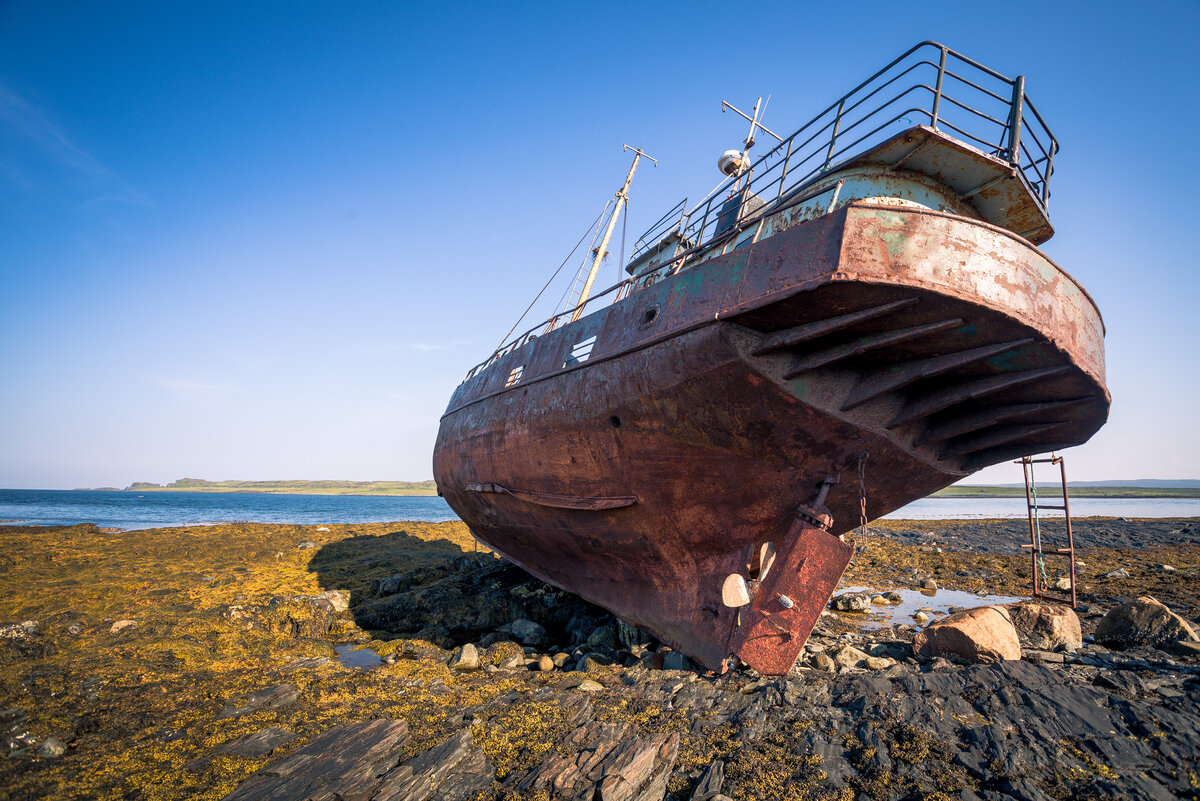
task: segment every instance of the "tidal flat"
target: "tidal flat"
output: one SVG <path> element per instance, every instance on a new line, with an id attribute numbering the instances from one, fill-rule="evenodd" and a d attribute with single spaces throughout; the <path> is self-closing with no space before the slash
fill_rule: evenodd
<path id="1" fill-rule="evenodd" d="M 462 522 L 308 526 L 236 524 L 121 532 L 83 525 L 62 528 L 0 525 L 0 798 L 198 799 L 287 797 L 286 781 L 308 782 L 300 798 L 657 799 L 1155 798 L 1200 797 L 1200 653 L 1185 644 L 1109 648 L 1089 641 L 1107 611 L 1141 596 L 1153 596 L 1194 626 L 1200 614 L 1200 529 L 1194 520 L 1078 520 L 1080 618 L 1085 645 L 1076 652 L 1026 647 L 1020 660 L 970 666 L 914 653 L 915 622 L 865 627 L 863 613 L 828 612 L 788 677 L 760 677 L 745 668 L 711 676 L 605 613 L 478 549 Z M 1026 597 L 1031 579 L 1022 521 L 883 521 L 841 583 L 882 592 L 926 585 L 963 592 Z M 316 779 L 296 766 L 305 760 L 328 770 Z"/>

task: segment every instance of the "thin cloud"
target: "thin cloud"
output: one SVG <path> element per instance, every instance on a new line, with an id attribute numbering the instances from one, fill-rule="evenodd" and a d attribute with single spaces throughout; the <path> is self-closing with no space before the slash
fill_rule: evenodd
<path id="1" fill-rule="evenodd" d="M 107 185 L 107 192 L 86 202 L 88 206 L 112 202 L 136 205 L 150 205 L 151 201 L 143 194 L 132 188 L 114 171 L 74 143 L 64 132 L 24 98 L 4 85 L 0 85 L 0 125 L 25 139 L 53 160 L 97 184 Z M 2 171 L 15 183 L 22 184 L 28 181 L 12 180 L 20 174 L 10 167 Z"/>

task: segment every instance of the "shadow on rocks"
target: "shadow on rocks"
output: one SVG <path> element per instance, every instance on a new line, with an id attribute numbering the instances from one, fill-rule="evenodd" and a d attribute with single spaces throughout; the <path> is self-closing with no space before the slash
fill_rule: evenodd
<path id="1" fill-rule="evenodd" d="M 541 648 L 585 642 L 596 629 L 615 622 L 608 612 L 535 578 L 509 562 L 487 552 L 471 553 L 448 539 L 423 539 L 401 530 L 380 536 L 358 536 L 323 545 L 310 561 L 309 569 L 317 574 L 322 588 L 350 590 L 350 613 L 359 628 L 379 634 L 426 640 L 448 650 L 470 642 L 487 645 L 507 638 Z M 538 626 L 530 628 L 519 622 L 514 632 L 514 621 L 531 621 Z"/>

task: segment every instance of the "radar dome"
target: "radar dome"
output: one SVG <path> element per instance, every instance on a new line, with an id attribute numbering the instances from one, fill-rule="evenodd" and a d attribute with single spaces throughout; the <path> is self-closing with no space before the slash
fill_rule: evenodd
<path id="1" fill-rule="evenodd" d="M 721 172 L 728 176 L 734 176 L 739 175 L 748 168 L 748 160 L 739 150 L 727 150 L 718 158 L 718 167 Z"/>

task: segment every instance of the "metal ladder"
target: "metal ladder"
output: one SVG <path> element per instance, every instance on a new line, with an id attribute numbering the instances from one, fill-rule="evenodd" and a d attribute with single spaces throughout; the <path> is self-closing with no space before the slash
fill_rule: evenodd
<path id="1" fill-rule="evenodd" d="M 1064 456 L 1052 456 L 1048 458 L 1035 459 L 1027 456 L 1014 463 L 1022 465 L 1024 477 L 1030 533 L 1030 543 L 1022 546 L 1031 550 L 1033 581 L 1033 597 L 1055 602 L 1068 604 L 1075 610 L 1077 602 L 1076 564 Z M 1036 464 L 1058 465 L 1060 469 L 1062 497 L 1062 505 L 1047 505 L 1039 503 L 1033 469 Z M 1046 579 L 1044 556 L 1055 556 L 1068 557 L 1070 569 L 1070 597 L 1047 593 L 1052 588 L 1044 586 L 1042 579 Z M 1062 511 L 1065 525 L 1066 547 L 1044 547 L 1041 510 Z"/>

